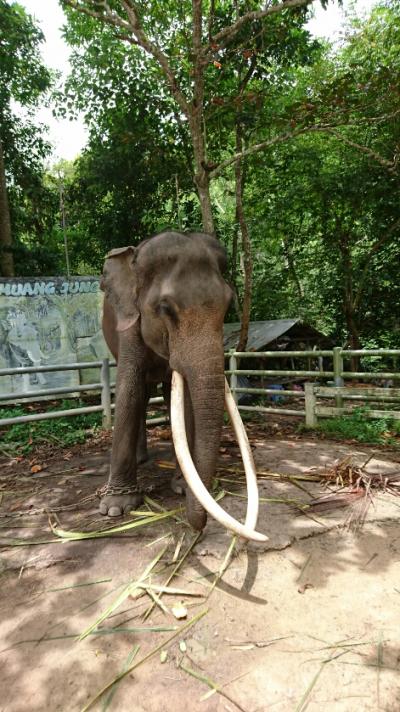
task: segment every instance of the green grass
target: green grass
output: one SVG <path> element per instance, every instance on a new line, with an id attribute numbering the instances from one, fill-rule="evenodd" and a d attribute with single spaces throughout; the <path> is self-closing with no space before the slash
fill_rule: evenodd
<path id="1" fill-rule="evenodd" d="M 400 435 L 400 422 L 391 419 L 389 412 L 387 417 L 379 419 L 371 419 L 367 417 L 369 411 L 369 407 L 361 407 L 355 409 L 350 415 L 333 418 L 328 418 L 320 421 L 318 425 L 318 430 L 324 434 L 343 439 L 349 439 L 356 440 L 363 443 L 378 444 L 399 444 L 395 437 Z"/>
<path id="2" fill-rule="evenodd" d="M 101 427 L 102 413 L 100 412 L 86 414 L 48 420 L 10 425 L 0 429 L 0 437 L 3 451 L 11 455 L 27 455 L 35 449 L 40 443 L 53 443 L 61 447 L 68 447 L 79 443 L 83 443 Z M 22 406 L 0 408 L 0 418 L 6 418 L 32 414 L 32 410 Z M 64 400 L 48 409 L 49 411 L 62 410 L 84 406 L 83 401 L 69 400 Z"/>

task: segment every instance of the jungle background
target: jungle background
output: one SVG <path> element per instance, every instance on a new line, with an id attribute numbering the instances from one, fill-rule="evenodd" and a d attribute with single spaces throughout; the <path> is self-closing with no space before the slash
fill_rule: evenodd
<path id="1" fill-rule="evenodd" d="M 242 322 L 241 348 L 245 346 L 248 320 L 300 317 L 345 346 L 371 348 L 400 347 L 400 285 L 398 280 L 400 243 L 399 181 L 400 101 L 400 7 L 397 0 L 380 0 L 366 19 L 351 15 L 338 43 L 314 39 L 305 27 L 314 3 L 309 0 L 274 2 L 211 0 L 120 1 L 60 0 L 65 14 L 64 36 L 72 50 L 70 75 L 65 83 L 41 58 L 43 34 L 37 21 L 19 3 L 0 0 L 0 276 L 66 275 L 65 237 L 67 241 L 70 275 L 98 275 L 105 255 L 112 247 L 135 243 L 165 228 L 214 231 L 227 248 L 229 260 L 228 276 L 236 295 L 227 319 Z M 50 105 L 57 116 L 70 117 L 83 111 L 88 131 L 88 143 L 76 161 L 53 163 L 43 127 L 36 118 L 41 104 Z"/>

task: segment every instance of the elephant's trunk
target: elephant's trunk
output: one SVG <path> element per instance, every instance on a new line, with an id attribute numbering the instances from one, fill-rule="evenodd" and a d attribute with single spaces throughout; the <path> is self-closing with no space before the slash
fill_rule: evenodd
<path id="1" fill-rule="evenodd" d="M 223 371 L 219 373 L 212 372 L 208 369 L 191 377 L 188 383 L 194 418 L 194 431 L 193 460 L 198 473 L 202 481 L 209 491 L 215 472 L 219 452 L 224 408 L 224 376 Z M 206 523 L 207 516 L 205 511 L 192 492 L 187 490 L 187 512 L 188 520 L 194 528 L 199 530 L 203 529 Z"/>
<path id="2" fill-rule="evenodd" d="M 196 322 L 191 324 L 190 330 L 182 329 L 181 338 L 171 341 L 170 364 L 173 371 L 171 402 L 171 417 L 172 431 L 176 454 L 184 476 L 189 486 L 186 493 L 187 501 L 187 516 L 190 524 L 199 531 L 205 527 L 207 516 L 205 509 L 224 526 L 243 537 L 257 541 L 266 541 L 267 537 L 255 531 L 258 509 L 258 493 L 254 464 L 245 432 L 225 379 L 223 342 L 221 336 L 222 328 L 210 330 L 210 324 Z M 225 400 L 238 438 L 244 462 L 249 498 L 248 510 L 245 525 L 241 524 L 224 511 L 213 499 L 209 492 L 215 472 L 219 452 Z M 190 424 L 195 438 L 190 441 L 191 458 L 185 431 L 185 421 Z M 185 400 L 185 416 L 182 410 Z"/>
<path id="3" fill-rule="evenodd" d="M 196 324 L 197 328 L 184 329 L 180 340 L 173 344 L 174 348 L 170 360 L 171 368 L 183 376 L 188 393 L 185 402 L 186 409 L 191 407 L 194 439 L 190 444 L 194 464 L 201 479 L 207 489 L 209 489 L 214 475 L 219 451 L 223 419 L 225 390 L 224 379 L 224 356 L 222 339 L 220 333 L 212 332 L 202 324 Z M 207 514 L 192 492 L 187 489 L 187 512 L 188 520 L 195 529 L 202 530 L 206 524 Z M 186 423 L 190 420 L 186 411 Z"/>

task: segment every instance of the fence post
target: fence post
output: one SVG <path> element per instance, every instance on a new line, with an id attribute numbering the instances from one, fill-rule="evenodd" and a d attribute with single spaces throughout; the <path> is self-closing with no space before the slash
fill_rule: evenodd
<path id="1" fill-rule="evenodd" d="M 312 428 L 316 427 L 317 423 L 317 417 L 315 411 L 316 401 L 316 397 L 314 391 L 314 385 L 311 381 L 305 384 L 305 422 L 307 427 Z"/>
<path id="2" fill-rule="evenodd" d="M 238 400 L 238 395 L 236 391 L 237 383 L 237 373 L 230 373 L 230 389 L 236 404 L 237 404 Z M 230 356 L 229 363 L 229 371 L 237 371 L 237 358 L 234 354 L 234 351 L 232 351 Z"/>
<path id="3" fill-rule="evenodd" d="M 103 409 L 103 413 L 102 424 L 104 429 L 111 429 L 112 422 L 111 417 L 111 401 L 110 378 L 110 372 L 109 359 L 105 358 L 102 362 L 101 373 L 101 382 L 102 386 L 101 395 L 101 402 Z"/>
<path id="4" fill-rule="evenodd" d="M 333 363 L 334 379 L 334 383 L 335 387 L 343 387 L 344 381 L 342 375 L 343 370 L 343 366 L 342 347 L 333 347 Z M 336 407 L 340 408 L 343 407 L 343 401 L 342 396 L 336 394 L 335 399 Z"/>

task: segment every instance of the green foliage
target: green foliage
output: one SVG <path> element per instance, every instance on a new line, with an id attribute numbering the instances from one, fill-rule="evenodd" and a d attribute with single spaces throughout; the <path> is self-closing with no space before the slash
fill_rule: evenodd
<path id="1" fill-rule="evenodd" d="M 116 39 L 112 27 L 66 7 L 67 21 L 65 36 L 72 49 L 72 71 L 59 104 L 59 111 L 65 114 L 79 109 L 84 112 L 90 132 L 90 142 L 78 165 L 76 178 L 70 189 L 70 224 L 87 253 L 87 245 L 91 244 L 94 263 L 99 267 L 104 252 L 124 240 L 133 243 L 167 226 L 195 230 L 201 227 L 200 209 L 194 190 L 193 149 L 187 125 L 176 105 L 157 62 L 137 47 Z M 245 24 L 236 39 L 225 47 L 214 49 L 204 65 L 205 95 L 205 129 L 210 163 L 219 161 L 231 150 L 235 122 L 237 118 L 249 130 L 255 129 L 260 108 L 269 105 L 273 86 L 297 63 L 309 62 L 318 45 L 303 28 L 306 12 L 302 10 L 272 17 L 265 21 Z M 138 4 L 141 23 L 150 36 L 163 50 L 182 90 L 189 99 L 192 88 L 193 60 L 191 48 L 191 3 L 167 3 Z M 259 9 L 260 3 L 252 0 L 236 8 L 229 1 L 204 6 L 204 14 L 212 10 L 212 33 L 216 33 L 248 10 Z M 238 97 L 241 82 L 255 57 L 258 65 L 244 95 Z M 214 205 L 220 234 L 224 234 L 225 220 L 218 221 L 219 207 L 215 200 Z M 116 3 L 115 8 L 124 16 L 122 5 Z M 79 252 L 79 244 L 74 240 L 74 251 Z"/>
<path id="2" fill-rule="evenodd" d="M 48 69 L 42 64 L 39 47 L 44 38 L 41 31 L 19 3 L 0 0 L 1 35 L 0 50 L 0 63 L 2 75 L 2 81 L 0 85 L 0 102 L 1 112 L 9 107 L 10 99 L 20 102 L 24 106 L 31 106 L 35 104 L 43 91 L 48 88 L 50 77 Z"/>
<path id="3" fill-rule="evenodd" d="M 398 117 L 400 110 L 400 8 L 398 3 L 388 2 L 376 8 L 366 23 L 355 22 L 342 49 L 323 53 L 309 66 L 294 69 L 294 82 L 288 90 L 279 88 L 278 123 L 271 122 L 270 135 L 285 125 L 304 133 L 293 140 L 283 142 L 249 159 L 246 204 L 255 261 L 252 318 L 299 316 L 331 335 L 339 343 L 350 344 L 357 348 L 374 341 L 381 346 L 389 343 L 393 348 L 400 343 L 398 315 L 400 307 L 399 281 L 396 276 L 400 250 L 400 226 L 398 222 L 399 184 L 396 166 L 400 128 Z M 337 134 L 322 131 L 318 128 L 330 123 L 338 125 Z M 398 55 L 387 72 L 387 54 L 392 55 L 395 50 Z"/>
<path id="4" fill-rule="evenodd" d="M 400 422 L 392 419 L 389 412 L 387 417 L 379 419 L 368 419 L 368 414 L 371 409 L 367 407 L 354 408 L 351 415 L 321 420 L 317 429 L 326 435 L 342 439 L 349 439 L 364 443 L 373 444 L 384 444 L 397 445 L 400 443 L 394 439 L 396 435 L 400 434 Z"/>
<path id="5" fill-rule="evenodd" d="M 304 28 L 308 10 L 301 8 L 245 23 L 236 37 L 212 46 L 205 58 L 204 132 L 209 170 L 235 153 L 235 132 L 239 126 L 245 146 L 278 141 L 265 150 L 252 154 L 243 163 L 245 216 L 248 224 L 254 261 L 252 319 L 302 317 L 343 344 L 393 347 L 400 345 L 399 226 L 398 146 L 400 139 L 400 5 L 393 0 L 381 0 L 366 21 L 352 19 L 341 45 L 333 48 L 312 39 Z M 157 61 L 138 47 L 116 38 L 112 27 L 62 4 L 66 12 L 65 36 L 72 50 L 72 72 L 63 91 L 57 94 L 59 115 L 70 116 L 82 110 L 89 130 L 89 142 L 81 157 L 63 173 L 68 237 L 72 272 L 97 273 L 109 248 L 138 241 L 167 227 L 195 230 L 201 227 L 201 215 L 194 182 L 193 149 L 186 119 L 179 110 Z M 32 20 L 18 4 L 0 0 L 0 14 L 5 43 L 0 43 L 0 62 L 7 80 L 0 90 L 9 188 L 18 272 L 33 275 L 63 272 L 64 262 L 59 216 L 59 169 L 42 176 L 42 163 L 47 149 L 33 123 L 7 119 L 11 97 L 33 109 L 52 81 L 38 54 L 42 35 Z M 164 53 L 186 98 L 191 101 L 193 84 L 192 7 L 190 0 L 145 3 L 136 2 L 143 28 Z M 236 211 L 233 166 L 229 166 L 210 186 L 217 233 L 228 249 L 230 259 L 229 278 L 243 297 L 243 257 Z M 260 0 L 204 2 L 204 43 L 249 10 L 260 10 Z M 110 0 L 110 6 L 126 17 L 122 2 Z M 320 130 L 334 125 L 336 134 Z M 228 318 L 238 319 L 233 309 Z"/>
<path id="6" fill-rule="evenodd" d="M 84 112 L 89 130 L 89 144 L 76 163 L 74 175 L 67 183 L 68 230 L 73 268 L 84 264 L 86 268 L 100 270 L 106 251 L 122 244 L 134 244 L 155 232 L 187 222 L 186 218 L 178 216 L 177 203 L 177 188 L 189 213 L 194 202 L 188 198 L 193 186 L 187 164 L 187 130 L 176 121 L 176 110 L 156 65 L 135 48 L 116 40 L 109 28 L 89 18 L 69 11 L 65 35 L 73 50 L 71 58 L 73 70 L 66 85 L 64 94 L 59 96 L 58 112 L 64 115 L 78 109 Z M 164 14 L 158 20 L 164 22 Z"/>
<path id="7" fill-rule="evenodd" d="M 68 447 L 79 443 L 83 443 L 98 430 L 101 425 L 101 412 L 91 413 L 26 423 L 16 424 L 4 427 L 1 436 L 4 450 L 11 455 L 16 454 L 27 455 L 41 443 L 55 443 L 61 447 Z M 17 417 L 33 413 L 22 405 L 14 407 L 5 407 L 0 410 L 0 417 L 5 418 Z M 84 405 L 82 401 L 63 400 L 62 402 L 48 409 L 48 411 L 65 410 L 72 408 L 80 407 Z"/>
<path id="8" fill-rule="evenodd" d="M 14 248 L 14 261 L 17 274 L 41 274 L 52 264 L 47 241 L 54 219 L 55 208 L 54 197 L 43 185 L 43 162 L 51 148 L 43 137 L 43 126 L 36 125 L 34 111 L 49 89 L 52 81 L 51 73 L 42 62 L 40 47 L 44 37 L 32 18 L 19 3 L 0 0 L 0 140 L 3 146 L 6 178 Z"/>

